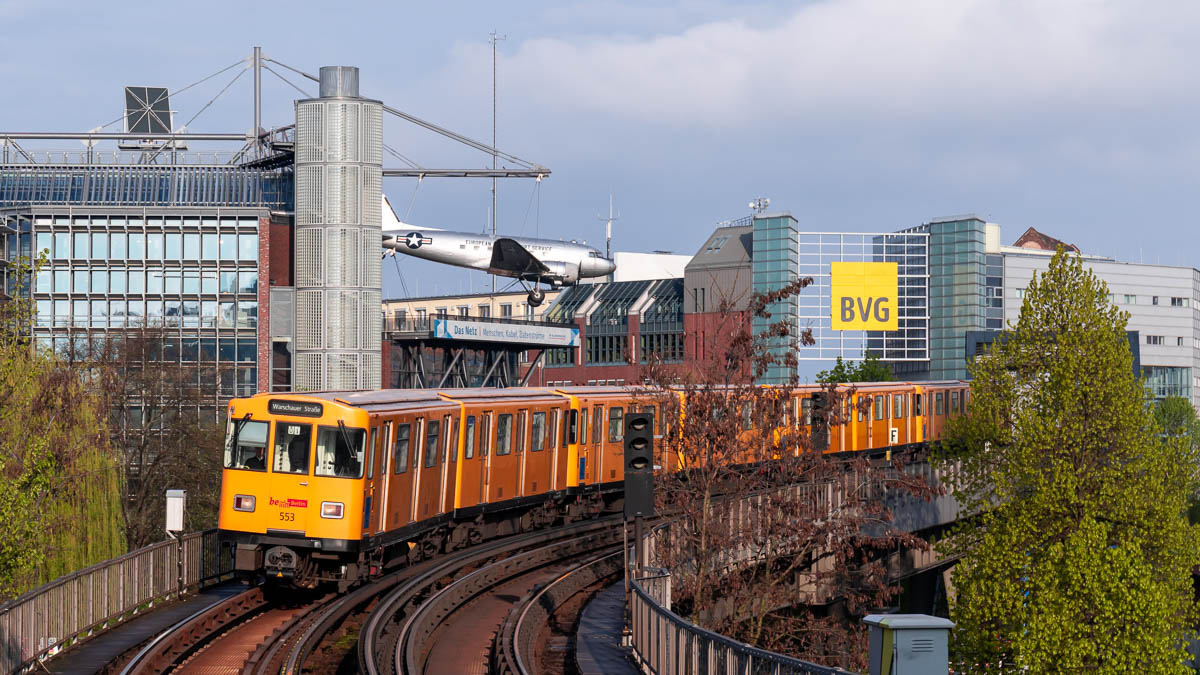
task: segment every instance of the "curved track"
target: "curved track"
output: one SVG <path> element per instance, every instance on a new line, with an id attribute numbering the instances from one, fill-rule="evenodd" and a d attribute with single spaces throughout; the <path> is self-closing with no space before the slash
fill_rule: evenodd
<path id="1" fill-rule="evenodd" d="M 358 646 L 359 671 L 373 675 L 425 672 L 451 672 L 456 673 L 487 672 L 492 638 L 514 603 L 536 584 L 552 581 L 562 568 L 546 569 L 551 564 L 569 565 L 597 549 L 616 545 L 620 538 L 619 519 L 607 518 L 597 521 L 563 526 L 503 540 L 498 546 L 477 547 L 444 559 L 382 598 L 363 627 Z"/>

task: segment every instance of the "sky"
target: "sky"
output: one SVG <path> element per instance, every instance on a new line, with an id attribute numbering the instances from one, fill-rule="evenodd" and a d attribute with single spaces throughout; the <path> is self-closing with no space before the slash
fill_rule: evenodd
<path id="1" fill-rule="evenodd" d="M 1193 235 L 1200 149 L 1200 102 L 1193 76 L 1200 52 L 1200 3 L 1085 0 L 823 0 L 791 3 L 625 1 L 573 2 L 335 3 L 322 2 L 66 3 L 0 0 L 0 23 L 4 28 L 2 128 L 9 131 L 85 131 L 120 117 L 123 85 L 185 86 L 244 58 L 259 44 L 267 56 L 310 73 L 325 65 L 358 65 L 364 95 L 488 143 L 492 132 L 492 30 L 506 38 L 497 45 L 498 148 L 553 171 L 539 184 L 530 179 L 500 180 L 498 222 L 501 232 L 582 239 L 603 247 L 603 214 L 611 193 L 621 218 L 614 223 L 614 250 L 695 252 L 718 221 L 747 215 L 750 199 L 769 196 L 772 210 L 791 211 L 804 231 L 891 231 L 948 215 L 974 213 L 1001 225 L 1005 244 L 1031 226 L 1092 252 L 1128 261 L 1200 266 L 1200 239 Z M 386 179 L 384 189 L 402 220 L 416 225 L 481 231 L 488 225 L 491 181 L 474 179 Z M 252 125 L 251 74 L 245 73 L 207 108 L 203 108 L 243 68 L 239 66 L 172 98 L 178 124 L 200 113 L 187 127 L 194 132 L 246 132 Z M 407 259 L 385 262 L 385 298 L 490 289 L 489 277 Z M 489 168 L 490 157 L 388 116 L 384 141 L 425 167 Z M 264 125 L 291 124 L 299 91 L 264 72 Z M 311 95 L 316 85 L 275 67 Z"/>

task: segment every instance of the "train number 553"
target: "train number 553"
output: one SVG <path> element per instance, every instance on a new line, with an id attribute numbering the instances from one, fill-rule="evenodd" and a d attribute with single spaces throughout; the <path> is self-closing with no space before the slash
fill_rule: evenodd
<path id="1" fill-rule="evenodd" d="M 279 520 L 287 522 L 293 522 L 295 519 L 295 514 L 290 512 L 279 512 Z"/>

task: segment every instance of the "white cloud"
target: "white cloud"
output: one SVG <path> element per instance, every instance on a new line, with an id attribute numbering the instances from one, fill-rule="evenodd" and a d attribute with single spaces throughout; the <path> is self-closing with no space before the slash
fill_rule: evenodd
<path id="1" fill-rule="evenodd" d="M 762 26 L 755 19 L 709 21 L 680 32 L 643 37 L 601 35 L 569 38 L 548 37 L 525 40 L 501 62 L 503 98 L 522 101 L 524 110 L 591 115 L 661 125 L 724 129 L 772 121 L 835 123 L 844 120 L 946 121 L 1000 119 L 1037 123 L 1048 113 L 1064 111 L 1083 116 L 1141 111 L 1192 101 L 1192 92 L 1177 83 L 1188 81 L 1200 19 L 1200 4 L 1183 2 L 1155 4 L 1085 0 L 1044 1 L 960 0 L 896 2 L 892 0 L 829 0 L 799 7 L 790 16 Z M 484 45 L 459 45 L 443 75 L 450 81 L 482 83 L 490 80 L 490 54 Z"/>

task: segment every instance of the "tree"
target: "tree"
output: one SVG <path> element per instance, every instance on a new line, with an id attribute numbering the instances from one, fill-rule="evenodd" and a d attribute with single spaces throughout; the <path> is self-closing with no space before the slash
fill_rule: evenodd
<path id="1" fill-rule="evenodd" d="M 0 522 L 5 523 L 5 534 L 0 539 L 0 598 L 14 596 L 33 586 L 82 567 L 121 554 L 125 551 L 120 506 L 120 475 L 107 442 L 107 415 L 89 372 L 75 370 L 51 354 L 35 352 L 26 336 L 33 310 L 21 283 L 11 298 L 0 298 Z M 27 279 L 28 265 L 17 263 L 16 279 Z"/>
<path id="2" fill-rule="evenodd" d="M 810 331 L 798 333 L 787 322 L 775 322 L 756 335 L 748 316 L 770 319 L 770 306 L 803 290 L 811 280 L 803 279 L 773 293 L 753 295 L 745 311 L 723 302 L 719 312 L 730 320 L 709 330 L 716 335 L 711 359 L 677 368 L 653 364 L 644 371 L 649 386 L 648 401 L 656 403 L 668 426 L 655 463 L 672 468 L 655 479 L 659 512 L 672 514 L 670 536 L 659 548 L 660 559 L 672 570 L 673 608 L 709 629 L 758 646 L 833 665 L 865 668 L 866 634 L 858 619 L 872 608 L 887 606 L 899 589 L 887 579 L 884 558 L 899 547 L 924 545 L 913 535 L 895 530 L 879 496 L 888 488 L 928 489 L 924 482 L 905 473 L 900 455 L 889 471 L 873 465 L 863 456 L 836 456 L 823 452 L 820 429 L 843 422 L 851 388 L 828 386 L 822 390 L 831 404 L 813 412 L 815 425 L 801 424 L 790 387 L 761 387 L 755 383 L 775 363 L 797 372 L 795 346 L 813 343 Z M 844 500 L 835 512 L 814 496 L 830 488 L 841 490 Z M 794 347 L 781 353 L 773 348 L 782 341 Z"/>
<path id="3" fill-rule="evenodd" d="M 964 512 L 978 514 L 961 522 L 948 547 L 962 557 L 953 575 L 957 597 L 952 606 L 955 653 L 965 664 L 1005 664 L 1026 672 L 1182 672 L 1186 644 L 1196 615 L 1190 572 L 1200 559 L 1200 532 L 1186 520 L 1187 498 L 1197 479 L 1193 452 L 1185 438 L 1160 435 L 1143 386 L 1134 375 L 1125 327 L 1128 316 L 1108 301 L 1107 287 L 1060 247 L 1047 270 L 1029 284 L 1016 326 L 969 367 L 974 379 L 968 413 L 949 424 L 944 460 L 958 465 L 950 482 Z"/>
<path id="4" fill-rule="evenodd" d="M 843 361 L 841 357 L 837 357 L 834 367 L 829 370 L 819 371 L 816 377 L 816 382 L 829 384 L 867 382 L 895 381 L 895 378 L 889 366 L 881 361 L 878 354 L 872 352 L 867 354 L 863 361 L 856 365 L 854 361 Z"/>
<path id="5" fill-rule="evenodd" d="M 126 490 L 124 518 L 129 548 L 138 548 L 163 539 L 166 489 L 188 490 L 187 529 L 197 530 L 215 526 L 220 490 L 223 429 L 212 393 L 221 375 L 214 365 L 201 366 L 177 361 L 171 356 L 179 341 L 176 333 L 168 326 L 140 326 L 127 329 L 121 336 L 105 343 L 87 357 L 105 391 L 105 405 L 111 417 L 110 442 L 122 458 Z"/>
<path id="6" fill-rule="evenodd" d="M 1200 445 L 1200 420 L 1197 416 L 1196 410 L 1188 399 L 1181 396 L 1170 396 L 1157 401 L 1154 408 L 1154 418 L 1164 434 L 1170 437 L 1184 437 L 1195 447 Z"/>

